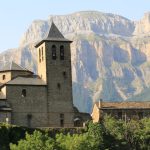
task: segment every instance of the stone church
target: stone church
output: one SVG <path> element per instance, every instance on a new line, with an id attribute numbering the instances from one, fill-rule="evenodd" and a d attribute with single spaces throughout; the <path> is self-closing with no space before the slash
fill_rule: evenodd
<path id="1" fill-rule="evenodd" d="M 47 37 L 35 45 L 37 49 L 38 57 L 37 61 L 38 73 L 37 75 L 27 69 L 20 66 L 14 62 L 6 63 L 0 71 L 0 122 L 5 122 L 21 126 L 36 127 L 65 127 L 82 126 L 83 122 L 84 122 L 90 118 L 90 115 L 86 113 L 81 113 L 75 108 L 73 104 L 72 91 L 72 85 L 71 62 L 71 54 L 70 45 L 72 41 L 65 38 L 64 37 L 53 22 L 52 22 L 50 30 Z"/>

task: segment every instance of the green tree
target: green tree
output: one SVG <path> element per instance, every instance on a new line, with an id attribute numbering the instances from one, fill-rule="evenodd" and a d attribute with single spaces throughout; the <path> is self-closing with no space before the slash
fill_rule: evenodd
<path id="1" fill-rule="evenodd" d="M 144 150 L 149 149 L 150 149 L 150 118 L 145 118 L 141 120 L 140 123 L 141 129 L 140 127 L 139 133 L 139 137 L 138 137 L 140 140 L 140 145 L 141 149 L 146 149 Z"/>
<path id="2" fill-rule="evenodd" d="M 126 122 L 121 120 L 115 120 L 117 119 L 110 117 L 112 116 L 105 116 L 103 122 L 104 127 L 104 131 L 105 137 L 104 135 L 103 139 L 105 143 L 105 148 L 114 149 L 120 149 L 121 146 L 121 149 L 141 150 L 145 150 L 150 149 L 150 120 L 149 118 L 145 118 L 141 120 L 131 120 Z"/>
<path id="3" fill-rule="evenodd" d="M 30 135 L 31 134 L 26 133 L 26 135 L 25 139 L 21 139 L 16 146 L 16 144 L 10 144 L 10 149 L 13 150 L 101 150 L 99 149 L 106 150 L 140 150 L 146 150 L 150 149 L 150 120 L 149 118 L 145 118 L 141 120 L 131 120 L 127 122 L 113 118 L 110 116 L 105 116 L 102 122 L 100 123 L 93 123 L 91 122 L 88 124 L 86 132 L 85 131 L 81 134 L 75 134 L 71 135 L 69 132 L 66 136 L 63 130 L 62 133 L 56 135 L 55 138 L 50 138 L 47 133 L 42 134 L 42 133 L 38 131 L 34 131 L 34 133 Z M 0 135 L 2 137 L 6 135 L 6 137 L 0 142 L 1 146 L 0 149 L 4 150 L 8 148 L 6 144 L 10 141 L 9 137 L 13 137 L 15 136 L 11 136 L 12 132 L 7 131 L 7 128 L 3 127 L 3 129 L 1 126 Z M 17 133 L 21 132 L 19 130 Z M 18 140 L 19 136 L 17 136 Z"/>
<path id="4" fill-rule="evenodd" d="M 98 149 L 103 148 L 103 130 L 102 125 L 98 123 L 94 123 L 90 122 L 88 126 L 88 139 L 91 146 L 93 150 L 100 150 Z"/>
<path id="5" fill-rule="evenodd" d="M 70 135 L 71 134 L 64 135 L 61 133 L 62 134 L 57 134 L 56 136 L 56 140 L 59 145 L 59 146 L 61 149 L 62 150 L 92 150 L 91 146 L 88 139 L 88 135 L 86 133 L 82 134 L 78 134 Z"/>
<path id="6" fill-rule="evenodd" d="M 104 130 L 103 141 L 104 139 L 104 147 L 108 149 L 112 149 L 119 150 L 121 146 L 121 148 L 123 150 L 125 150 L 129 148 L 128 144 L 124 137 L 125 130 L 124 125 L 125 122 L 121 120 L 117 120 L 114 118 L 108 115 L 107 115 L 105 116 L 104 117 L 103 122 L 102 122 Z"/>
<path id="7" fill-rule="evenodd" d="M 14 144 L 10 144 L 10 149 L 13 150 L 53 150 L 57 149 L 56 143 L 55 143 L 54 139 L 53 139 L 49 137 L 48 136 L 47 134 L 43 134 L 40 132 L 35 130 L 33 134 L 31 135 L 27 133 L 26 132 L 26 136 L 25 139 L 20 140 L 18 143 L 18 145 Z"/>
<path id="8" fill-rule="evenodd" d="M 127 142 L 132 150 L 139 148 L 138 147 L 138 133 L 140 129 L 139 122 L 135 120 L 131 120 L 127 122 L 124 122 L 123 127 L 125 131 L 124 132 L 124 138 Z"/>
<path id="9" fill-rule="evenodd" d="M 103 124 L 105 128 L 105 132 L 107 132 L 114 136 L 116 139 L 120 140 L 124 138 L 124 134 L 125 130 L 123 126 L 124 124 L 125 123 L 121 120 L 117 120 L 114 118 L 108 115 L 107 115 L 104 117 Z"/>
<path id="10" fill-rule="evenodd" d="M 124 124 L 125 132 L 124 137 L 126 141 L 127 141 L 131 148 L 132 149 L 138 150 L 136 149 L 145 150 L 150 149 L 150 120 L 149 118 L 145 118 L 141 120 L 131 120 L 128 122 Z"/>

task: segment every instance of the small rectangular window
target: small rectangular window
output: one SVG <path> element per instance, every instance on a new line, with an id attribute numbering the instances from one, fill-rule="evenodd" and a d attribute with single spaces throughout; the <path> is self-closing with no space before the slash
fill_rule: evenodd
<path id="1" fill-rule="evenodd" d="M 2 78 L 4 81 L 6 79 L 6 75 L 3 75 Z"/>
<path id="2" fill-rule="evenodd" d="M 67 76 L 67 75 L 65 71 L 63 72 L 63 76 L 66 80 Z"/>
<path id="3" fill-rule="evenodd" d="M 57 87 L 60 91 L 61 87 L 60 83 L 57 83 Z"/>
<path id="4" fill-rule="evenodd" d="M 32 114 L 27 114 L 27 126 L 30 127 L 31 127 Z"/>
<path id="5" fill-rule="evenodd" d="M 60 46 L 60 60 L 64 60 L 64 46 Z"/>
<path id="6" fill-rule="evenodd" d="M 23 89 L 22 92 L 22 97 L 26 97 L 27 91 L 26 93 L 26 89 Z"/>
<path id="7" fill-rule="evenodd" d="M 60 126 L 63 127 L 64 127 L 64 114 L 60 114 Z"/>

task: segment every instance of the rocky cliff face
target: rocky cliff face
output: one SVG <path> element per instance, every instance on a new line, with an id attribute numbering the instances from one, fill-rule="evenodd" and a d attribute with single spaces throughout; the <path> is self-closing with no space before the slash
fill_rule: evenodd
<path id="1" fill-rule="evenodd" d="M 74 41 L 72 45 L 72 64 L 73 86 L 73 90 L 74 104 L 78 107 L 80 111 L 85 111 L 90 112 L 91 110 L 92 103 L 102 98 L 105 100 L 116 101 L 126 100 L 135 96 L 141 93 L 146 89 L 150 87 L 150 35 L 150 13 L 146 13 L 141 21 L 133 22 L 121 16 L 92 11 L 94 12 L 78 12 L 70 15 L 62 16 L 49 16 L 48 20 L 38 20 L 33 22 L 21 39 L 19 48 L 6 51 L 0 54 L 0 59 L 5 61 L 14 59 L 12 60 L 36 72 L 36 51 L 34 47 L 35 42 L 41 40 L 47 33 L 52 19 L 64 35 L 69 39 Z"/>
<path id="2" fill-rule="evenodd" d="M 139 35 L 143 34 L 146 35 L 150 35 L 150 12 L 146 12 L 148 13 L 145 13 L 143 18 L 141 20 L 136 22 L 136 25 L 134 33 L 135 35 Z"/>

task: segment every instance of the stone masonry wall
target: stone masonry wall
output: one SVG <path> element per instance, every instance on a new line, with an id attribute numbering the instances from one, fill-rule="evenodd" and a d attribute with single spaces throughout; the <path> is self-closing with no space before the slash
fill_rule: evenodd
<path id="1" fill-rule="evenodd" d="M 12 124 L 14 124 L 22 126 L 29 126 L 29 121 L 31 127 L 45 127 L 48 125 L 47 120 L 47 93 L 46 86 L 25 86 L 21 85 L 17 86 L 16 85 L 10 86 L 11 85 L 7 86 L 7 100 L 10 105 L 12 109 Z M 26 89 L 26 97 L 23 97 L 22 94 L 22 90 L 25 89 Z"/>
<path id="2" fill-rule="evenodd" d="M 72 88 L 72 84 L 71 65 L 71 60 L 70 47 L 70 43 L 60 42 L 47 42 L 46 45 L 46 60 L 47 74 L 48 94 L 48 101 L 49 121 L 49 125 L 52 126 L 60 126 L 60 114 L 64 114 L 64 126 L 66 127 L 71 126 L 69 127 L 73 126 L 73 116 L 74 118 L 73 111 L 73 107 Z M 56 47 L 56 60 L 53 60 L 52 58 L 52 54 L 51 49 L 52 45 L 55 45 Z M 60 46 L 64 45 L 64 60 L 60 60 Z M 66 75 L 64 77 L 64 71 Z"/>

